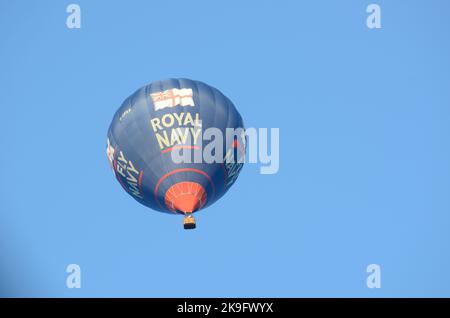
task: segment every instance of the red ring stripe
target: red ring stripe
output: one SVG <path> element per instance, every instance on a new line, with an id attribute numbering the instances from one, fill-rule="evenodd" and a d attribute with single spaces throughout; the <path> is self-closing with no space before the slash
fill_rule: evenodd
<path id="1" fill-rule="evenodd" d="M 175 146 L 162 150 L 161 153 L 166 153 L 171 151 L 175 149 L 192 149 L 197 150 L 201 148 L 199 146 L 183 145 L 177 145 L 179 146 Z"/>

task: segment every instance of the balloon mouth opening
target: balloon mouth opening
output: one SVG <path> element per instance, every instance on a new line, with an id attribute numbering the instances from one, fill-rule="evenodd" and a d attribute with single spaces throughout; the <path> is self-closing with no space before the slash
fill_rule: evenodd
<path id="1" fill-rule="evenodd" d="M 195 182 L 185 181 L 187 182 L 180 182 L 173 185 L 168 189 L 165 195 L 165 203 L 168 209 L 174 212 L 191 213 L 196 211 L 200 209 L 205 205 L 207 196 L 206 192 L 203 186 Z"/>

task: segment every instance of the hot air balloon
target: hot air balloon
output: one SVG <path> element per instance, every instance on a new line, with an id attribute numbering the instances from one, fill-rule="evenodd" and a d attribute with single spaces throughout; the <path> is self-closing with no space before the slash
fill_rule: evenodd
<path id="1" fill-rule="evenodd" d="M 217 89 L 202 82 L 186 79 L 168 79 L 154 82 L 139 89 L 125 100 L 115 114 L 107 134 L 107 156 L 116 178 L 125 191 L 141 204 L 160 212 L 184 216 L 184 229 L 196 228 L 196 224 L 193 213 L 206 208 L 224 195 L 236 180 L 242 168 L 245 151 L 245 134 L 239 133 L 229 134 L 228 131 L 243 132 L 244 124 L 241 116 L 231 101 Z M 203 139 L 203 133 L 209 128 L 213 128 L 224 136 L 223 141 L 213 152 L 219 155 L 223 154 L 223 160 L 205 161 L 202 156 L 210 140 Z M 181 162 L 174 160 L 175 152 L 186 156 L 198 160 L 185 160 Z"/>

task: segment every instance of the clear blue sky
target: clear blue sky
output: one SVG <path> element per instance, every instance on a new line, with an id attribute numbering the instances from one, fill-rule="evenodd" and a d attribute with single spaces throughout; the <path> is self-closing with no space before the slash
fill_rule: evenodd
<path id="1" fill-rule="evenodd" d="M 382 8 L 382 30 L 369 30 L 366 26 L 366 6 L 373 1 L 72 1 L 81 5 L 81 30 L 66 29 L 66 1 L 0 1 L 0 147 L 0 296 L 159 296 L 163 297 L 226 296 L 450 296 L 450 3 L 446 1 L 376 1 Z M 280 127 L 280 173 L 261 176 L 258 165 L 246 165 L 234 186 L 220 201 L 198 215 L 198 230 L 182 231 L 181 219 L 146 209 L 124 192 L 113 176 L 105 155 L 106 132 L 114 113 L 124 99 L 144 84 L 170 77 L 185 77 L 200 80 L 215 86 L 232 99 L 249 127 Z M 66 289 L 66 268 L 71 262 L 82 266 L 82 289 Z M 366 266 L 372 263 L 381 264 L 382 288 L 366 288 Z"/>

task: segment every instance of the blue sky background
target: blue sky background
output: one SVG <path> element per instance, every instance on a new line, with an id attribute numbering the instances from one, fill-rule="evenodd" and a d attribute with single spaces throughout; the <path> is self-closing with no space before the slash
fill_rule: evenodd
<path id="1" fill-rule="evenodd" d="M 373 1 L 76 1 L 81 7 L 82 29 L 66 29 L 67 1 L 0 1 L 0 147 L 0 296 L 76 297 L 87 296 L 188 297 L 243 296 L 340 296 L 373 297 L 390 296 L 450 296 L 450 35 L 450 1 L 377 1 L 382 10 L 382 30 L 369 30 L 366 26 L 366 6 Z M 258 165 L 246 165 L 234 187 L 220 201 L 198 215 L 198 230 L 183 231 L 180 218 L 147 210 L 125 193 L 113 176 L 105 155 L 106 132 L 115 111 L 126 97 L 145 84 L 168 77 L 185 77 L 200 80 L 215 86 L 232 99 L 249 127 L 280 127 L 280 173 L 261 176 Z M 82 289 L 66 289 L 66 268 L 71 262 L 82 266 Z M 372 263 L 381 264 L 382 289 L 366 288 L 366 266 Z"/>

